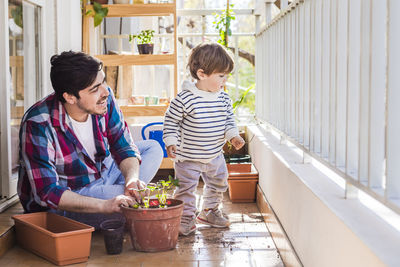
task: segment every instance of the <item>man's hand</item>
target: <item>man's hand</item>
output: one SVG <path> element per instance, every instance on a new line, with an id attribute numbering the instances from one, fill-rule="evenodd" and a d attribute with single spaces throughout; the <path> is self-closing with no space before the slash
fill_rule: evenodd
<path id="1" fill-rule="evenodd" d="M 177 149 L 176 146 L 177 145 L 171 145 L 167 147 L 167 151 L 168 157 L 172 158 L 176 158 L 176 154 L 175 154 Z"/>
<path id="2" fill-rule="evenodd" d="M 110 213 L 121 212 L 121 206 L 127 207 L 132 206 L 137 202 L 132 198 L 133 197 L 123 195 L 119 195 L 111 199 L 106 200 L 104 203 L 104 209 L 103 213 Z"/>
<path id="3" fill-rule="evenodd" d="M 135 202 L 141 203 L 142 198 L 147 195 L 148 195 L 148 190 L 146 190 L 143 192 L 138 192 L 138 190 L 145 189 L 146 189 L 146 184 L 138 179 L 132 179 L 130 182 L 125 185 L 125 189 L 124 193 L 126 196 L 130 196 L 134 198 L 137 201 Z"/>
<path id="4" fill-rule="evenodd" d="M 84 196 L 78 194 L 67 189 L 62 195 L 58 207 L 59 209 L 72 212 L 87 213 L 108 213 L 121 212 L 120 206 L 131 206 L 136 203 L 134 199 L 130 196 L 120 195 L 108 200 L 100 199 L 92 197 Z"/>
<path id="5" fill-rule="evenodd" d="M 230 143 L 234 146 L 236 150 L 238 150 L 244 146 L 245 142 L 241 136 L 239 135 L 234 137 L 230 140 Z"/>

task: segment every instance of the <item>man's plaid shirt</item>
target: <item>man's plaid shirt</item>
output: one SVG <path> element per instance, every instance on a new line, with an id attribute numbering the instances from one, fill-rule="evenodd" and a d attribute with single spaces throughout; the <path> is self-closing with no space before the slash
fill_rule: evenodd
<path id="1" fill-rule="evenodd" d="M 140 161 L 140 155 L 132 139 L 127 125 L 117 104 L 110 88 L 108 88 L 110 94 L 107 101 L 108 112 L 103 115 L 91 115 L 96 149 L 95 161 L 92 160 L 74 133 L 71 122 L 64 107 L 54 93 L 48 96 L 31 107 L 25 114 L 21 123 L 20 134 L 20 161 L 18 187 L 18 193 L 22 204 L 26 212 L 33 212 L 45 210 L 49 208 L 57 208 L 61 196 L 65 190 L 75 190 L 83 187 L 101 177 L 101 172 L 109 168 L 114 158 L 118 166 L 123 159 L 130 157 L 137 157 Z"/>

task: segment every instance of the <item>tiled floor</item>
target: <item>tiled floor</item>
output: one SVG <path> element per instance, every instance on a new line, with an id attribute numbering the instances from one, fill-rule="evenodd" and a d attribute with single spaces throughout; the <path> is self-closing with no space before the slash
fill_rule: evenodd
<path id="1" fill-rule="evenodd" d="M 186 237 L 179 237 L 177 248 L 171 251 L 155 253 L 144 253 L 134 251 L 131 245 L 128 232 L 125 236 L 123 252 L 118 255 L 106 255 L 102 234 L 98 232 L 93 232 L 90 257 L 88 262 L 74 265 L 73 266 L 145 266 L 160 266 L 164 267 L 171 266 L 177 267 L 182 266 L 266 266 L 284 266 L 255 203 L 232 204 L 226 194 L 224 200 L 224 211 L 229 217 L 232 223 L 230 229 L 218 229 L 198 224 L 196 234 Z M 51 263 L 23 249 L 16 245 L 0 258 L 0 266 L 53 266 Z M 199 206 L 202 198 L 198 197 Z M 198 192 L 202 191 L 200 186 Z"/>

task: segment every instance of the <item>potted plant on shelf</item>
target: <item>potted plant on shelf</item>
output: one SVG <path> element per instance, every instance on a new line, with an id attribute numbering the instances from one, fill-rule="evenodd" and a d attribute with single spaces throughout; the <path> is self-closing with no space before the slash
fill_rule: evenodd
<path id="1" fill-rule="evenodd" d="M 129 40 L 130 44 L 135 38 L 137 41 L 137 45 L 139 53 L 140 54 L 153 54 L 154 43 L 153 42 L 154 32 L 156 31 L 152 30 L 142 30 L 138 35 L 134 35 L 130 34 L 129 36 Z"/>
<path id="2" fill-rule="evenodd" d="M 179 186 L 179 181 L 170 176 L 168 181 L 161 180 L 156 183 L 149 183 L 146 189 L 138 190 L 139 194 L 142 196 L 147 192 L 152 192 L 153 197 L 149 196 L 144 196 L 140 202 L 131 207 L 121 207 L 126 220 L 126 224 L 130 232 L 132 246 L 138 251 L 151 252 L 155 252 L 169 250 L 175 248 L 178 238 L 180 222 L 183 210 L 183 202 L 169 197 L 171 192 L 175 186 Z"/>

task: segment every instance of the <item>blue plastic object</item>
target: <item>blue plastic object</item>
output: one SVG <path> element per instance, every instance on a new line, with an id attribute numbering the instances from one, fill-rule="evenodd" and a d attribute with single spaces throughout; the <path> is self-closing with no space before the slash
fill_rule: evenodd
<path id="1" fill-rule="evenodd" d="M 150 132 L 149 130 L 149 135 L 148 139 L 156 140 L 160 145 L 162 148 L 164 153 L 164 157 L 167 157 L 167 151 L 165 145 L 165 144 L 163 141 L 163 131 L 161 130 L 151 130 Z M 143 127 L 141 133 L 143 140 L 147 140 L 146 136 L 145 135 L 145 129 L 154 125 L 163 125 L 163 123 L 161 122 L 155 122 L 147 124 Z"/>

